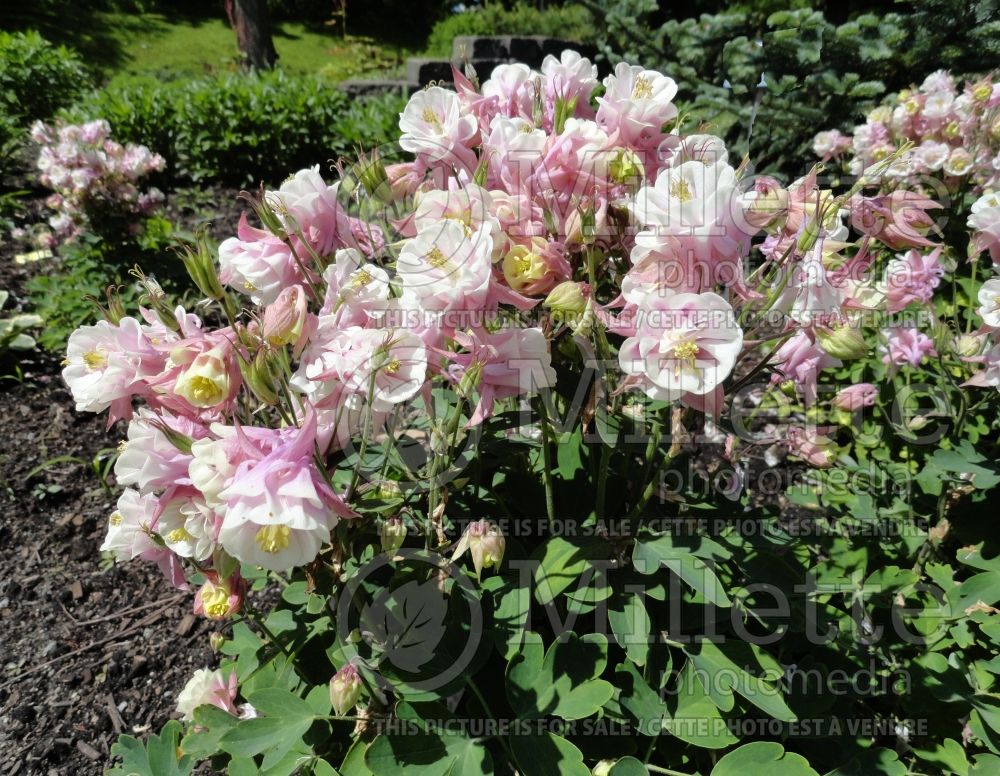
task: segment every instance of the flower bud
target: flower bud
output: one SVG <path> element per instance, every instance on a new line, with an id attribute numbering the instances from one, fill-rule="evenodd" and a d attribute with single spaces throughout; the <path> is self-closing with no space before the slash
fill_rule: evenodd
<path id="1" fill-rule="evenodd" d="M 329 685 L 331 703 L 338 716 L 342 716 L 355 707 L 362 694 L 362 683 L 355 667 L 347 662 L 331 679 Z"/>
<path id="2" fill-rule="evenodd" d="M 404 542 L 407 535 L 407 529 L 404 522 L 399 517 L 390 517 L 381 525 L 380 532 L 381 545 L 384 552 L 393 553 L 401 547 Z"/>
<path id="3" fill-rule="evenodd" d="M 225 636 L 221 633 L 217 632 L 210 633 L 209 640 L 210 648 L 215 652 L 219 652 L 224 644 L 226 640 Z"/>
<path id="4" fill-rule="evenodd" d="M 269 344 L 278 347 L 299 342 L 302 336 L 307 313 L 307 302 L 304 290 L 301 285 L 292 285 L 283 289 L 276 300 L 265 309 L 262 326 L 262 335 Z"/>
<path id="5" fill-rule="evenodd" d="M 480 360 L 474 360 L 463 371 L 458 386 L 458 392 L 464 397 L 469 398 L 473 396 L 478 389 L 482 379 L 484 366 L 484 362 Z"/>
<path id="6" fill-rule="evenodd" d="M 837 457 L 838 447 L 834 441 L 828 437 L 801 429 L 792 427 L 789 431 L 789 452 L 814 467 L 822 469 L 830 468 Z"/>
<path id="7" fill-rule="evenodd" d="M 617 762 L 617 760 L 609 759 L 603 759 L 598 762 L 592 770 L 591 772 L 593 776 L 610 776 L 612 770 Z"/>
<path id="8" fill-rule="evenodd" d="M 787 190 L 779 185 L 773 178 L 761 177 L 755 181 L 754 192 L 744 215 L 748 225 L 756 229 L 766 229 L 775 224 L 787 214 L 789 205 L 789 195 Z"/>
<path id="9" fill-rule="evenodd" d="M 632 149 L 622 148 L 615 152 L 608 164 L 608 173 L 611 180 L 618 183 L 641 182 L 645 174 L 645 169 L 639 156 Z"/>
<path id="10" fill-rule="evenodd" d="M 453 561 L 458 559 L 468 550 L 472 558 L 477 577 L 481 578 L 483 569 L 500 565 L 505 549 L 505 539 L 497 527 L 485 520 L 478 520 L 468 526 L 456 547 L 452 556 Z"/>
<path id="11" fill-rule="evenodd" d="M 356 169 L 360 180 L 367 194 L 371 197 L 385 204 L 393 202 L 393 192 L 386 169 L 379 158 L 377 152 L 373 152 L 371 159 L 361 158 Z"/>
<path id="12" fill-rule="evenodd" d="M 253 360 L 248 362 L 242 358 L 238 359 L 239 368 L 243 379 L 257 398 L 262 402 L 269 405 L 274 405 L 278 403 L 278 397 L 274 385 L 273 365 L 272 360 L 264 350 L 259 350 Z"/>
<path id="13" fill-rule="evenodd" d="M 846 325 L 825 329 L 819 329 L 816 333 L 819 344 L 829 355 L 842 360 L 850 360 L 864 357 L 869 351 L 869 347 L 859 329 Z"/>
<path id="14" fill-rule="evenodd" d="M 216 572 L 207 572 L 205 582 L 195 595 L 194 608 L 195 614 L 200 614 L 211 620 L 220 620 L 225 619 L 240 611 L 246 592 L 246 583 L 237 571 L 226 579 L 220 579 Z"/>
<path id="15" fill-rule="evenodd" d="M 793 398 L 797 396 L 797 385 L 795 381 L 791 379 L 780 382 L 779 387 L 780 391 L 786 396 Z"/>
<path id="16" fill-rule="evenodd" d="M 227 344 L 217 346 L 195 357 L 188 367 L 177 380 L 174 387 L 174 392 L 186 400 L 194 407 L 204 408 L 217 406 L 229 398 L 232 387 L 228 358 L 230 348 Z"/>
<path id="17" fill-rule="evenodd" d="M 551 290 L 542 305 L 558 314 L 569 317 L 581 315 L 586 309 L 588 300 L 590 296 L 590 289 L 589 284 L 571 281 L 564 281 Z"/>
<path id="18" fill-rule="evenodd" d="M 180 257 L 184 264 L 186 271 L 201 293 L 212 299 L 220 300 L 226 295 L 219 280 L 215 258 L 218 249 L 213 250 L 206 232 L 202 231 L 198 236 L 195 249 L 188 247 L 180 252 Z"/>
<path id="19" fill-rule="evenodd" d="M 873 406 L 878 396 L 878 388 L 870 383 L 860 383 L 841 390 L 833 399 L 834 406 L 843 411 L 852 412 L 867 407 Z"/>

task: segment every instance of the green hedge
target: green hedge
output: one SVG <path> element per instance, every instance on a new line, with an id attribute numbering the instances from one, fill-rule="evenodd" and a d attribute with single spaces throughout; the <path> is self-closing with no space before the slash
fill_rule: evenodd
<path id="1" fill-rule="evenodd" d="M 450 57 L 452 52 L 452 41 L 457 35 L 506 35 L 513 34 L 550 36 L 581 42 L 591 42 L 596 34 L 594 19 L 588 10 L 580 5 L 571 4 L 540 10 L 523 2 L 519 2 L 509 9 L 498 3 L 450 15 L 435 24 L 428 40 L 426 54 L 435 57 Z"/>
<path id="2" fill-rule="evenodd" d="M 143 144 L 167 158 L 170 182 L 210 180 L 235 185 L 284 179 L 293 170 L 353 154 L 356 145 L 369 146 L 392 137 L 405 99 L 393 94 L 352 101 L 322 78 L 314 76 L 293 76 L 278 72 L 230 76 L 167 84 L 150 79 L 134 79 L 117 88 L 95 91 L 63 115 L 66 120 L 76 122 L 96 118 L 108 119 L 116 140 Z"/>
<path id="3" fill-rule="evenodd" d="M 0 170 L 9 171 L 10 158 L 26 137 L 27 129 L 33 121 L 48 119 L 59 109 L 70 103 L 90 86 L 89 77 L 77 55 L 64 47 L 51 44 L 34 31 L 12 33 L 0 32 Z"/>

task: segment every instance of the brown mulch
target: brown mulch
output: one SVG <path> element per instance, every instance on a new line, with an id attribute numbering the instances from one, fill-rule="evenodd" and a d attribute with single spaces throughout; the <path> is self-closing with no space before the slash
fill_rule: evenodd
<path id="1" fill-rule="evenodd" d="M 142 737 L 159 729 L 175 712 L 176 695 L 196 669 L 216 664 L 208 636 L 217 626 L 192 614 L 193 594 L 175 591 L 154 565 L 138 562 L 119 566 L 103 561 L 99 550 L 117 494 L 112 478 L 106 489 L 90 464 L 103 449 L 113 448 L 124 435 L 124 424 L 106 432 L 104 417 L 75 413 L 71 397 L 59 375 L 59 356 L 36 352 L 5 357 L 0 369 L 0 453 L 0 776 L 102 774 L 111 763 L 109 750 L 122 732 Z M 12 293 L 5 311 L 27 310 L 24 283 L 37 268 L 16 266 L 11 259 L 18 248 L 8 243 L 0 247 L 0 287 Z M 220 237 L 233 233 L 239 210 L 234 192 L 220 192 L 221 215 L 211 231 Z M 168 203 L 171 218 L 193 222 L 199 217 L 188 203 Z"/>

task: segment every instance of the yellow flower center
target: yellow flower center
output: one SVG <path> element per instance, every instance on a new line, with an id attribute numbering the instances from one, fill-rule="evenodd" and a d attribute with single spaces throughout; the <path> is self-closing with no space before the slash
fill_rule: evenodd
<path id="1" fill-rule="evenodd" d="M 218 384 L 210 378 L 199 375 L 195 375 L 190 378 L 190 392 L 196 403 L 202 406 L 210 406 L 218 403 L 224 398 L 222 390 Z"/>
<path id="2" fill-rule="evenodd" d="M 227 591 L 222 587 L 216 587 L 208 594 L 202 593 L 202 607 L 205 613 L 209 618 L 218 619 L 225 617 L 229 610 L 229 597 Z"/>
<path id="3" fill-rule="evenodd" d="M 179 527 L 167 533 L 166 540 L 171 543 L 174 543 L 190 541 L 194 538 L 184 527 Z"/>
<path id="4" fill-rule="evenodd" d="M 694 199 L 694 195 L 688 182 L 684 178 L 679 178 L 674 181 L 673 190 L 674 197 L 680 202 L 684 203 Z"/>
<path id="5" fill-rule="evenodd" d="M 435 247 L 426 255 L 425 259 L 432 267 L 439 268 L 443 267 L 448 263 L 448 259 L 439 248 Z"/>
<path id="6" fill-rule="evenodd" d="M 116 511 L 110 515 L 109 520 L 110 525 L 114 526 L 118 526 L 122 524 L 123 520 L 123 516 L 120 512 Z"/>
<path id="7" fill-rule="evenodd" d="M 374 277 L 367 271 L 362 269 L 355 273 L 352 282 L 352 286 L 356 289 L 358 289 L 366 286 L 374 280 Z"/>
<path id="8" fill-rule="evenodd" d="M 693 360 L 697 355 L 699 351 L 699 348 L 695 342 L 687 341 L 677 345 L 674 349 L 674 354 L 677 358 L 685 360 Z"/>
<path id="9" fill-rule="evenodd" d="M 676 360 L 675 369 L 675 374 L 685 370 L 693 370 L 696 366 L 695 360 L 699 352 L 699 348 L 696 343 L 689 341 L 685 341 L 673 347 L 673 356 Z"/>
<path id="10" fill-rule="evenodd" d="M 401 363 L 399 359 L 393 358 L 385 366 L 383 370 L 389 374 L 396 374 L 401 367 Z"/>
<path id="11" fill-rule="evenodd" d="M 99 350 L 93 350 L 83 354 L 82 359 L 89 370 L 94 371 L 104 369 L 107 365 L 107 358 L 105 354 Z"/>
<path id="12" fill-rule="evenodd" d="M 632 99 L 650 99 L 653 95 L 653 89 L 648 79 L 644 76 L 637 77 L 633 87 L 632 94 Z"/>
<path id="13" fill-rule="evenodd" d="M 421 116 L 422 120 L 433 128 L 435 132 L 441 133 L 443 129 L 441 120 L 435 112 L 430 108 L 426 108 L 422 111 Z"/>
<path id="14" fill-rule="evenodd" d="M 287 525 L 269 525 L 259 528 L 255 535 L 255 540 L 263 552 L 270 554 L 275 554 L 282 551 L 288 547 L 291 530 Z"/>

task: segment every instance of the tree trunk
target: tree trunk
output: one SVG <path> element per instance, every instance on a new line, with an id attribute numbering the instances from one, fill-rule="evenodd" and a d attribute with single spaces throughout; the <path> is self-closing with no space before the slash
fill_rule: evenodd
<path id="1" fill-rule="evenodd" d="M 272 40 L 270 20 L 266 0 L 225 0 L 225 9 L 231 25 L 236 34 L 238 46 L 243 58 L 245 67 L 249 69 L 272 69 L 277 59 L 277 54 Z"/>

